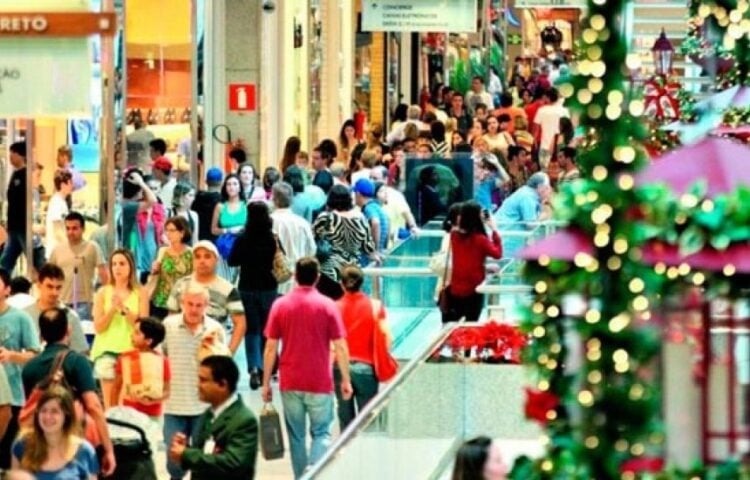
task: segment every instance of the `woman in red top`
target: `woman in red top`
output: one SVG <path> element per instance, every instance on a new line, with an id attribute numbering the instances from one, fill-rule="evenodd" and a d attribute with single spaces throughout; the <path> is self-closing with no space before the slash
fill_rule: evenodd
<path id="1" fill-rule="evenodd" d="M 457 321 L 464 317 L 469 321 L 477 321 L 484 305 L 484 295 L 477 293 L 476 289 L 485 278 L 485 261 L 488 256 L 499 260 L 502 254 L 502 247 L 501 240 L 492 217 L 487 211 L 483 212 L 479 204 L 473 201 L 469 201 L 461 205 L 457 228 L 451 232 L 450 251 L 452 269 L 448 284 L 448 312 L 443 315 L 443 322 Z M 486 228 L 491 231 L 491 238 L 487 235 Z"/>
<path id="2" fill-rule="evenodd" d="M 367 402 L 377 394 L 379 384 L 373 366 L 374 361 L 373 357 L 374 333 L 376 328 L 382 329 L 390 346 L 390 339 L 384 306 L 380 301 L 369 298 L 361 289 L 364 279 L 363 271 L 356 265 L 347 265 L 341 270 L 340 281 L 345 294 L 336 302 L 341 312 L 346 334 L 346 339 L 349 351 L 351 384 L 353 389 L 353 396 L 348 401 L 341 397 L 339 385 L 342 378 L 337 367 L 334 370 L 335 391 L 337 396 L 338 414 L 341 432 L 364 407 Z"/>

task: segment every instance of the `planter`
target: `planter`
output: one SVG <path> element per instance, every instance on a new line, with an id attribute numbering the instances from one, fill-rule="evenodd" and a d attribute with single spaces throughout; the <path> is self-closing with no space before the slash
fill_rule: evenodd
<path id="1" fill-rule="evenodd" d="M 478 435 L 487 435 L 494 438 L 538 440 L 542 433 L 538 425 L 524 418 L 524 371 L 522 366 L 472 363 L 425 363 L 418 368 L 387 407 L 387 425 L 388 435 L 393 438 L 468 438 Z"/>

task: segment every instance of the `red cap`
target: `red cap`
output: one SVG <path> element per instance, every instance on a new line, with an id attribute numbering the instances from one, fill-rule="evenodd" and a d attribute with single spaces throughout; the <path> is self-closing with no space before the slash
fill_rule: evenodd
<path id="1" fill-rule="evenodd" d="M 152 164 L 152 168 L 160 170 L 167 172 L 173 170 L 173 165 L 171 161 L 165 156 L 161 156 L 156 159 Z"/>

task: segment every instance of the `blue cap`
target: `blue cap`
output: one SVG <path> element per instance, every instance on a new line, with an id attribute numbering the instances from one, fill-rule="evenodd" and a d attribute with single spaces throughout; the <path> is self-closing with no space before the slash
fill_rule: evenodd
<path id="1" fill-rule="evenodd" d="M 223 174 L 222 170 L 217 167 L 211 167 L 206 173 L 206 182 L 211 183 L 220 183 L 223 178 Z"/>
<path id="2" fill-rule="evenodd" d="M 375 196 L 375 186 L 373 182 L 369 179 L 365 178 L 361 178 L 355 183 L 352 189 L 352 193 L 358 193 L 366 197 L 371 198 Z"/>

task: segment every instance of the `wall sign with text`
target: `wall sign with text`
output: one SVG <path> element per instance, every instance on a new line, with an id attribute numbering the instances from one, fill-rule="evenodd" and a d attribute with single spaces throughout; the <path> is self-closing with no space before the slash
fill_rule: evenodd
<path id="1" fill-rule="evenodd" d="M 472 33 L 477 31 L 477 0 L 363 0 L 362 9 L 362 27 L 363 31 L 408 32 L 439 32 Z"/>

